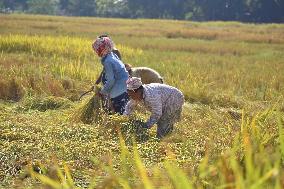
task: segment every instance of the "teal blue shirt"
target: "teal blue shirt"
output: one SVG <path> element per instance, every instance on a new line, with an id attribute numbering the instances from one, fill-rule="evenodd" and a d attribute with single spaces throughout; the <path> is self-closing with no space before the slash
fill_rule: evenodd
<path id="1" fill-rule="evenodd" d="M 102 58 L 101 61 L 102 65 L 103 65 L 106 77 L 106 82 L 103 87 L 101 91 L 101 93 L 106 95 L 110 95 L 110 98 L 114 98 L 128 91 L 127 90 L 126 82 L 129 76 L 124 64 L 123 64 L 121 60 L 119 60 L 115 54 L 111 52 Z"/>

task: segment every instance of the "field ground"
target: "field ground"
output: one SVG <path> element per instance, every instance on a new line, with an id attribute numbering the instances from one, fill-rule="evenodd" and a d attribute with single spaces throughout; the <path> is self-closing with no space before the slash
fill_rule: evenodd
<path id="1" fill-rule="evenodd" d="M 258 25 L 233 22 L 191 22 L 167 20 L 84 18 L 21 15 L 0 15 L 0 184 L 0 188 L 73 188 L 77 187 L 88 188 L 244 188 L 284 188 L 284 136 L 283 132 L 284 106 L 284 24 L 264 24 Z M 146 66 L 155 69 L 163 76 L 166 83 L 182 90 L 185 96 L 186 102 L 183 109 L 182 120 L 175 126 L 174 133 L 159 142 L 155 137 L 155 127 L 147 132 L 130 120 L 147 120 L 147 115 L 137 111 L 131 118 L 104 115 L 98 123 L 86 124 L 76 122 L 69 118 L 91 97 L 85 97 L 83 102 L 77 100 L 79 95 L 90 88 L 102 69 L 100 61 L 92 51 L 91 44 L 94 38 L 101 33 L 108 33 L 116 43 L 117 48 L 121 51 L 124 62 L 137 66 Z"/>

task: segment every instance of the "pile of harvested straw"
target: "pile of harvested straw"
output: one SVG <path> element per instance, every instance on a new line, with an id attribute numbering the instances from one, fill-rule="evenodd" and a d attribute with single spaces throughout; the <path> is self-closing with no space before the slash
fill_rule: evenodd
<path id="1" fill-rule="evenodd" d="M 100 91 L 99 87 L 95 87 L 95 91 L 94 89 L 95 94 L 94 95 L 83 102 L 82 105 L 77 108 L 71 117 L 71 120 L 75 122 L 82 122 L 86 124 L 90 124 L 99 121 L 102 114 L 101 99 L 101 97 L 96 94 Z"/>

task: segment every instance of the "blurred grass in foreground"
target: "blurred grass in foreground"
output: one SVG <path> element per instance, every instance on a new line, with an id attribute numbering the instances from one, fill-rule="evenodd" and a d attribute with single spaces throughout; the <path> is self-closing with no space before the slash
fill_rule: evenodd
<path id="1" fill-rule="evenodd" d="M 279 24 L 256 25 L 231 22 L 211 22 L 203 23 L 165 20 L 138 20 L 91 18 L 79 18 L 21 15 L 0 15 L 0 187 L 5 188 L 175 188 L 284 188 L 283 161 L 284 148 L 283 135 L 284 103 L 283 99 L 284 89 L 284 58 L 283 25 Z M 111 35 L 122 54 L 124 62 L 137 66 L 148 66 L 160 72 L 166 82 L 182 90 L 186 98 L 181 121 L 175 126 L 174 133 L 159 142 L 155 137 L 155 128 L 148 131 L 140 129 L 139 125 L 147 116 L 137 113 L 129 119 L 115 116 L 104 116 L 96 123 L 86 124 L 70 121 L 70 117 L 82 103 L 78 101 L 79 95 L 93 84 L 101 70 L 99 59 L 93 53 L 91 47 L 92 40 L 101 33 L 107 33 Z"/>

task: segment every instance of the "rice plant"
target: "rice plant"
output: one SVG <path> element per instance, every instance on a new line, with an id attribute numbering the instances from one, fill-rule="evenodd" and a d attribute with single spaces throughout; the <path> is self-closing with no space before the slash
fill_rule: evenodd
<path id="1" fill-rule="evenodd" d="M 283 84 L 284 79 L 283 68 L 283 24 L 269 24 L 257 25 L 232 22 L 198 22 L 136 19 L 79 18 L 21 15 L 0 15 L 0 170 L 0 188 L 234 188 L 283 188 L 283 121 L 284 117 Z M 122 55 L 123 62 L 138 66 L 146 66 L 157 70 L 163 77 L 166 83 L 182 90 L 186 100 L 183 109 L 181 121 L 175 125 L 174 132 L 160 141 L 155 138 L 156 126 L 149 130 L 140 127 L 150 115 L 142 111 L 136 111 L 133 117 L 107 115 L 100 110 L 100 98 L 93 93 L 78 101 L 80 95 L 93 85 L 102 68 L 99 58 L 95 56 L 90 45 L 96 36 L 103 33 L 110 33 Z"/>

